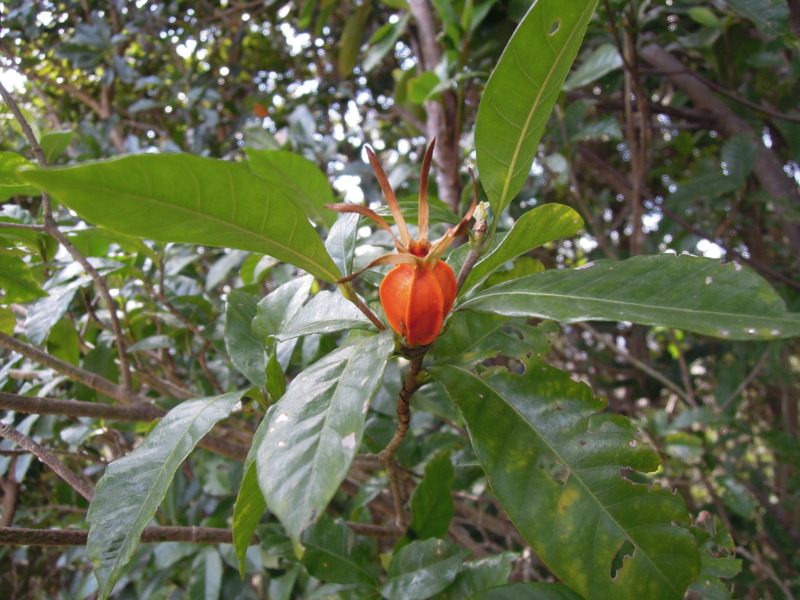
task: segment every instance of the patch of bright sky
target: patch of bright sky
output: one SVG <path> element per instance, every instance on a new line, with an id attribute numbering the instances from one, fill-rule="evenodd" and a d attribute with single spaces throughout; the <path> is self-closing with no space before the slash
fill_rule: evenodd
<path id="1" fill-rule="evenodd" d="M 26 78 L 22 75 L 12 70 L 0 70 L 0 81 L 9 92 L 21 93 L 25 91 Z"/>

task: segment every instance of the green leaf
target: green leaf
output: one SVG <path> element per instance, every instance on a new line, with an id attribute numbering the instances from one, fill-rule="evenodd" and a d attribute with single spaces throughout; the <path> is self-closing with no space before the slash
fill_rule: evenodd
<path id="1" fill-rule="evenodd" d="M 758 151 L 758 146 L 750 136 L 744 133 L 740 133 L 735 135 L 725 142 L 722 148 L 721 157 L 726 174 L 737 182 L 739 186 L 743 186 L 755 165 Z"/>
<path id="2" fill-rule="evenodd" d="M 252 536 L 266 509 L 266 505 L 259 487 L 257 479 L 257 472 L 255 463 L 251 462 L 247 467 L 235 502 L 232 524 L 233 542 L 239 562 L 240 576 L 244 581 L 246 566 L 246 555 Z"/>
<path id="3" fill-rule="evenodd" d="M 431 71 L 427 71 L 408 81 L 408 96 L 409 100 L 417 104 L 421 104 L 425 102 L 431 93 L 440 82 L 439 77 Z"/>
<path id="4" fill-rule="evenodd" d="M 325 281 L 334 282 L 341 277 L 302 209 L 283 193 L 281 188 L 230 162 L 180 154 L 161 155 L 141 154 L 67 168 L 27 170 L 20 175 L 24 180 L 52 193 L 58 200 L 76 211 L 89 221 L 118 232 L 160 241 L 189 243 L 235 248 L 269 255 L 294 265 Z"/>
<path id="5" fill-rule="evenodd" d="M 348 17 L 340 37 L 340 47 L 338 56 L 339 60 L 339 72 L 341 76 L 345 78 L 350 77 L 356 64 L 356 60 L 364 38 L 366 24 L 371 12 L 372 6 L 372 0 L 364 0 L 361 4 L 357 5 L 353 11 Z"/>
<path id="6" fill-rule="evenodd" d="M 26 336 L 33 345 L 42 345 L 46 340 L 51 329 L 66 313 L 78 289 L 85 287 L 91 283 L 91 276 L 85 275 L 63 285 L 57 285 L 48 290 L 48 296 L 37 300 L 29 307 L 25 322 Z"/>
<path id="7" fill-rule="evenodd" d="M 714 28 L 719 28 L 723 24 L 713 11 L 706 7 L 702 6 L 695 6 L 690 8 L 687 13 L 690 18 L 699 24 Z"/>
<path id="8" fill-rule="evenodd" d="M 246 554 L 252 537 L 261 518 L 266 510 L 266 504 L 258 484 L 256 464 L 255 465 L 256 451 L 267 431 L 266 427 L 258 426 L 243 466 L 243 479 L 235 502 L 232 523 L 232 531 L 233 543 L 239 564 L 240 576 L 244 580 L 246 569 Z"/>
<path id="9" fill-rule="evenodd" d="M 575 71 L 571 73 L 562 87 L 563 91 L 568 91 L 588 85 L 599 79 L 606 74 L 623 66 L 623 62 L 615 44 L 607 43 L 601 45 L 590 55 L 585 59 Z"/>
<path id="10" fill-rule="evenodd" d="M 223 567 L 222 560 L 218 551 L 215 547 L 205 547 L 196 557 L 192 563 L 189 579 L 189 597 L 193 600 L 215 600 L 219 598 L 222 585 L 222 575 Z"/>
<path id="11" fill-rule="evenodd" d="M 461 567 L 462 560 L 469 555 L 470 551 L 439 539 L 430 539 L 425 541 L 416 541 L 403 548 L 393 557 L 389 567 L 386 581 L 381 587 L 381 595 L 389 600 L 423 600 L 443 590 L 453 582 Z"/>
<path id="12" fill-rule="evenodd" d="M 788 4 L 779 0 L 727 0 L 728 6 L 754 23 L 761 33 L 768 37 L 778 36 L 787 31 L 789 20 L 789 11 Z"/>
<path id="13" fill-rule="evenodd" d="M 511 573 L 514 560 L 520 557 L 518 553 L 505 552 L 480 559 L 466 562 L 462 565 L 462 569 L 451 585 L 434 600 L 460 600 L 471 597 L 476 593 L 506 584 Z"/>
<path id="14" fill-rule="evenodd" d="M 518 583 L 487 590 L 472 596 L 470 600 L 585 600 L 580 596 L 572 590 L 563 584 L 549 583 Z"/>
<path id="15" fill-rule="evenodd" d="M 254 297 L 240 290 L 233 290 L 227 295 L 226 314 L 226 321 L 224 333 L 225 345 L 231 360 L 238 370 L 243 374 L 255 385 L 261 388 L 266 387 L 266 372 L 267 358 L 264 339 L 257 336 L 253 331 L 251 324 L 257 313 L 257 303 Z"/>
<path id="16" fill-rule="evenodd" d="M 406 13 L 394 23 L 387 23 L 380 28 L 372 37 L 369 41 L 370 48 L 367 53 L 362 62 L 362 70 L 367 73 L 380 63 L 386 55 L 395 48 L 397 41 L 404 32 L 407 26 L 410 17 L 410 13 Z"/>
<path id="17" fill-rule="evenodd" d="M 426 466 L 424 478 L 414 491 L 410 501 L 411 521 L 409 535 L 413 539 L 423 540 L 434 537 L 444 537 L 447 533 L 455 511 L 452 495 L 452 487 L 455 480 L 455 471 L 448 451 L 435 456 Z"/>
<path id="18" fill-rule="evenodd" d="M 519 191 L 527 178 L 537 151 L 539 142 L 556 99 L 579 48 L 587 26 L 598 0 L 575 0 L 569 3 L 558 0 L 539 0 L 533 4 L 507 45 L 484 90 L 479 107 L 475 133 L 478 167 L 482 184 L 491 202 L 494 214 L 499 215 Z"/>
<path id="19" fill-rule="evenodd" d="M 90 525 L 87 549 L 87 554 L 94 564 L 100 599 L 108 598 L 122 569 L 133 556 L 140 543 L 141 533 L 151 520 L 164 497 L 177 469 L 198 442 L 219 421 L 227 417 L 242 397 L 242 392 L 234 392 L 219 396 L 194 399 L 181 403 L 160 420 L 141 444 L 127 455 L 111 463 L 98 483 L 87 516 Z"/>
<path id="20" fill-rule="evenodd" d="M 296 377 L 260 427 L 267 427 L 268 433 L 258 448 L 257 463 L 259 485 L 269 508 L 279 519 L 296 544 L 302 531 L 320 516 L 346 475 L 361 443 L 368 406 L 379 386 L 388 360 L 394 350 L 394 341 L 390 331 L 360 340 L 357 344 L 338 349 L 323 358 Z"/>
<path id="21" fill-rule="evenodd" d="M 303 532 L 302 542 L 305 549 L 302 562 L 311 576 L 321 580 L 337 583 L 363 583 L 375 588 L 379 582 L 376 571 L 377 561 L 373 561 L 368 548 L 363 542 L 363 537 L 360 544 L 355 532 L 341 519 L 334 519 L 324 515 L 317 524 Z"/>
<path id="22" fill-rule="evenodd" d="M 25 303 L 38 298 L 43 298 L 49 295 L 40 288 L 37 281 L 33 278 L 29 265 L 19 256 L 8 254 L 0 254 L 0 287 L 5 293 L 0 299 L 4 304 L 19 303 Z"/>
<path id="23" fill-rule="evenodd" d="M 453 314 L 448 321 L 445 331 L 438 337 L 433 349 L 437 359 L 461 355 L 474 349 L 490 338 L 508 321 L 508 317 L 470 311 L 458 311 Z M 497 352 L 497 347 L 491 347 L 487 356 L 494 356 Z"/>
<path id="24" fill-rule="evenodd" d="M 293 317 L 275 338 L 281 341 L 304 335 L 327 333 L 356 329 L 375 329 L 367 317 L 352 303 L 344 298 L 340 293 L 323 290 L 314 295 L 308 303 L 297 311 Z"/>
<path id="25" fill-rule="evenodd" d="M 35 165 L 22 156 L 13 152 L 0 152 L 0 202 L 16 195 L 22 195 L 37 196 L 41 194 L 37 188 L 27 184 L 20 178 L 19 173 L 21 169 L 29 168 Z"/>
<path id="26" fill-rule="evenodd" d="M 460 367 L 437 365 L 428 370 L 443 385 L 462 411 L 475 452 L 500 503 L 526 540 L 562 582 L 586 597 L 625 600 L 679 600 L 699 570 L 699 557 L 692 535 L 674 523 L 690 520 L 681 497 L 657 486 L 637 484 L 622 476 L 626 470 L 651 472 L 659 467 L 658 454 L 637 439 L 635 429 L 626 418 L 602 412 L 606 400 L 595 399 L 587 386 L 573 382 L 568 373 L 531 361 L 523 375 L 512 374 L 500 367 L 489 371 L 482 377 Z"/>
<path id="27" fill-rule="evenodd" d="M 276 289 L 262 299 L 257 306 L 257 313 L 252 322 L 252 329 L 264 338 L 275 337 L 281 332 L 305 301 L 309 294 L 314 279 L 310 277 L 300 277 L 291 280 Z"/>
<path id="28" fill-rule="evenodd" d="M 492 273 L 518 256 L 557 239 L 574 235 L 583 225 L 583 219 L 572 208 L 559 204 L 546 204 L 523 214 L 514 224 L 512 228 L 497 246 L 484 256 L 475 266 L 468 276 L 463 289 L 468 290 L 476 286 Z"/>
<path id="29" fill-rule="evenodd" d="M 335 202 L 332 188 L 325 174 L 313 163 L 301 155 L 292 152 L 277 150 L 258 150 L 246 147 L 245 152 L 248 157 L 251 171 L 269 182 L 279 189 L 303 210 L 306 216 L 315 223 L 329 229 L 337 219 L 336 213 L 324 207 L 324 205 Z"/>
<path id="30" fill-rule="evenodd" d="M 716 260 L 689 256 L 656 255 L 635 257 L 624 261 L 601 260 L 573 269 L 551 270 L 492 287 L 480 292 L 463 303 L 459 308 L 512 316 L 547 318 L 569 323 L 591 320 L 624 321 L 648 325 L 663 325 L 711 336 L 742 340 L 788 338 L 800 335 L 800 314 L 788 312 L 782 299 L 768 283 L 749 269 L 737 264 L 723 264 Z"/>
<path id="31" fill-rule="evenodd" d="M 326 249 L 339 270 L 345 277 L 353 273 L 353 261 L 355 254 L 356 243 L 358 236 L 358 229 L 359 215 L 354 213 L 347 213 L 340 216 L 331 228 L 325 242 Z"/>
<path id="32" fill-rule="evenodd" d="M 50 132 L 43 135 L 40 142 L 45 158 L 48 163 L 52 163 L 62 155 L 67 148 L 73 136 L 73 131 Z"/>

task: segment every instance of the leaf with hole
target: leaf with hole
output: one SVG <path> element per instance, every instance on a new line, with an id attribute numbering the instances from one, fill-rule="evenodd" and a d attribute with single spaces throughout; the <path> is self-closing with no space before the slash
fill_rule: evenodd
<path id="1" fill-rule="evenodd" d="M 534 2 L 508 43 L 482 94 L 478 112 L 475 134 L 478 167 L 481 182 L 490 200 L 494 214 L 499 215 L 520 190 L 528 176 L 549 116 L 582 41 L 587 26 L 598 0 L 539 0 Z"/>
<path id="2" fill-rule="evenodd" d="M 634 483 L 623 475 L 626 471 L 651 472 L 659 467 L 658 454 L 638 440 L 635 429 L 626 418 L 602 412 L 606 401 L 595 398 L 587 386 L 573 382 L 568 373 L 532 361 L 522 376 L 497 367 L 481 376 L 457 366 L 435 365 L 428 370 L 443 386 L 462 412 L 475 452 L 500 503 L 525 539 L 561 581 L 586 597 L 626 600 L 679 600 L 700 569 L 698 552 L 692 535 L 677 524 L 690 519 L 682 498 L 660 487 Z"/>

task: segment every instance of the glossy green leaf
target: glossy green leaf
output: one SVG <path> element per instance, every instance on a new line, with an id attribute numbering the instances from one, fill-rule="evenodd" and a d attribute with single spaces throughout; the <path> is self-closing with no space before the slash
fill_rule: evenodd
<path id="1" fill-rule="evenodd" d="M 481 592 L 471 597 L 470 600 L 583 600 L 585 599 L 563 584 L 549 583 L 518 583 L 495 588 Z"/>
<path id="2" fill-rule="evenodd" d="M 256 456 L 256 451 L 268 429 L 263 426 L 265 419 L 257 429 L 243 466 L 243 477 L 234 507 L 232 523 L 232 533 L 234 549 L 239 563 L 240 576 L 244 580 L 246 569 L 246 554 L 252 537 L 266 509 L 266 504 L 258 484 L 255 460 Z"/>
<path id="3" fill-rule="evenodd" d="M 488 276 L 506 263 L 523 254 L 540 246 L 558 239 L 571 236 L 583 227 L 583 220 L 572 208 L 558 204 L 546 204 L 525 213 L 518 219 L 505 237 L 478 262 L 468 276 L 463 289 L 468 290 L 476 286 Z"/>
<path id="4" fill-rule="evenodd" d="M 42 345 L 46 340 L 51 329 L 66 313 L 78 289 L 85 287 L 91 283 L 91 276 L 85 275 L 63 285 L 58 285 L 49 290 L 47 297 L 36 300 L 30 307 L 26 316 L 25 326 L 27 339 L 35 345 Z"/>
<path id="5" fill-rule="evenodd" d="M 360 446 L 369 403 L 380 385 L 387 362 L 394 350 L 394 339 L 389 331 L 365 338 L 352 345 L 339 348 L 312 365 L 295 378 L 266 420 L 268 432 L 259 447 L 256 461 L 259 485 L 269 508 L 277 516 L 296 544 L 303 530 L 320 516 L 343 480 Z"/>
<path id="6" fill-rule="evenodd" d="M 339 60 L 339 72 L 342 77 L 350 77 L 356 64 L 356 60 L 364 38 L 366 24 L 372 9 L 372 0 L 366 0 L 357 5 L 353 5 L 353 10 L 347 19 L 341 34 L 339 52 L 338 56 Z"/>
<path id="7" fill-rule="evenodd" d="M 800 313 L 788 313 L 784 302 L 773 288 L 753 271 L 737 264 L 723 264 L 717 260 L 688 256 L 658 255 L 637 257 L 622 261 L 601 260 L 568 270 L 551 270 L 492 287 L 480 292 L 462 304 L 461 308 L 510 316 L 541 317 L 570 323 L 589 320 L 624 321 L 648 325 L 662 325 L 717 337 L 745 340 L 787 338 L 800 335 Z"/>
<path id="8" fill-rule="evenodd" d="M 37 196 L 41 194 L 38 189 L 25 183 L 19 176 L 19 170 L 32 167 L 34 165 L 28 159 L 14 152 L 0 152 L 0 201 L 4 201 L 11 196 L 20 195 L 26 195 Z"/>
<path id="9" fill-rule="evenodd" d="M 744 133 L 740 133 L 733 136 L 725 142 L 722 148 L 721 157 L 724 169 L 726 174 L 738 182 L 739 186 L 743 186 L 754 167 L 757 158 L 758 150 L 758 146 L 752 137 Z"/>
<path id="10" fill-rule="evenodd" d="M 41 146 L 47 162 L 51 163 L 60 157 L 66 150 L 73 136 L 73 131 L 61 131 L 59 132 L 50 132 L 43 135 L 40 141 Z"/>
<path id="11" fill-rule="evenodd" d="M 255 385 L 262 388 L 266 387 L 266 374 L 267 358 L 264 340 L 254 333 L 251 324 L 257 313 L 257 303 L 254 297 L 240 290 L 233 290 L 227 295 L 226 314 L 226 321 L 224 333 L 224 338 L 227 351 L 235 367 Z"/>
<path id="12" fill-rule="evenodd" d="M 367 317 L 352 303 L 344 298 L 340 293 L 324 290 L 314 295 L 308 303 L 298 310 L 293 317 L 276 337 L 280 341 L 304 335 L 327 333 L 355 329 L 375 329 Z"/>
<path id="13" fill-rule="evenodd" d="M 410 13 L 406 13 L 401 18 L 394 22 L 385 23 L 372 37 L 369 41 L 370 47 L 362 62 L 362 68 L 365 73 L 370 71 L 381 62 L 386 55 L 395 49 L 397 41 L 404 32 L 407 26 L 410 17 Z"/>
<path id="14" fill-rule="evenodd" d="M 280 333 L 303 304 L 309 295 L 314 279 L 310 277 L 300 277 L 291 280 L 274 290 L 260 301 L 257 306 L 257 312 L 252 322 L 252 327 L 254 331 L 265 339 L 269 337 L 275 337 Z"/>
<path id="15" fill-rule="evenodd" d="M 605 400 L 594 398 L 589 387 L 572 381 L 569 374 L 532 361 L 522 376 L 498 367 L 480 376 L 460 367 L 440 365 L 430 367 L 433 377 L 443 384 L 462 412 L 475 452 L 500 503 L 521 533 L 561 581 L 586 597 L 626 600 L 679 600 L 699 569 L 699 557 L 692 534 L 675 524 L 690 520 L 682 498 L 662 488 L 634 483 L 623 475 L 626 470 L 652 472 L 660 466 L 658 454 L 638 440 L 634 426 L 623 417 L 601 412 L 605 407 Z"/>
<path id="16" fill-rule="evenodd" d="M 392 558 L 385 583 L 381 587 L 381 595 L 389 600 L 422 600 L 440 592 L 452 583 L 461 568 L 462 560 L 469 555 L 470 551 L 439 539 L 431 539 L 424 541 L 416 541 L 403 548 Z"/>
<path id="17" fill-rule="evenodd" d="M 623 62 L 615 44 L 607 43 L 601 45 L 592 52 L 570 75 L 565 82 L 562 88 L 565 92 L 588 85 L 599 79 L 608 73 L 623 66 Z"/>
<path id="18" fill-rule="evenodd" d="M 221 595 L 223 564 L 218 550 L 212 546 L 203 548 L 193 561 L 189 576 L 189 597 L 193 600 L 217 600 Z"/>
<path id="19" fill-rule="evenodd" d="M 548 118 L 582 41 L 586 28 L 598 0 L 575 0 L 569 3 L 558 0 L 539 0 L 534 2 L 508 43 L 483 92 L 476 122 L 475 138 L 478 166 L 481 182 L 491 202 L 494 214 L 499 215 L 519 191 L 527 178 Z"/>
<path id="20" fill-rule="evenodd" d="M 424 478 L 414 491 L 410 501 L 411 521 L 408 536 L 414 539 L 423 540 L 433 537 L 444 537 L 447 533 L 455 511 L 452 495 L 452 487 L 455 480 L 455 473 L 449 452 L 437 454 L 426 466 Z"/>
<path id="21" fill-rule="evenodd" d="M 310 575 L 324 581 L 339 583 L 361 583 L 373 588 L 378 585 L 377 562 L 370 554 L 368 545 L 358 538 L 352 529 L 342 520 L 324 516 L 315 525 L 304 532 L 302 542 L 305 549 L 302 561 Z"/>
<path id="22" fill-rule="evenodd" d="M 177 469 L 199 441 L 219 421 L 227 418 L 242 396 L 242 392 L 234 392 L 219 396 L 194 399 L 181 403 L 160 420 L 141 444 L 128 454 L 110 464 L 98 483 L 87 516 L 90 525 L 87 549 L 87 554 L 93 563 L 101 600 L 108 598 L 122 569 L 133 556 L 140 543 L 140 535 L 151 520 L 164 497 Z"/>
<path id="23" fill-rule="evenodd" d="M 356 243 L 358 236 L 358 223 L 360 218 L 358 214 L 352 213 L 341 214 L 333 225 L 325 241 L 325 246 L 327 251 L 342 274 L 347 276 L 353 273 L 353 261 L 355 254 Z"/>
<path id="24" fill-rule="evenodd" d="M 478 313 L 471 311 L 458 311 L 451 316 L 447 323 L 445 331 L 437 338 L 433 350 L 437 359 L 461 355 L 483 345 L 489 339 L 508 321 L 507 317 L 485 313 Z M 497 353 L 497 346 L 489 350 L 491 356 Z"/>
<path id="25" fill-rule="evenodd" d="M 300 207 L 306 216 L 318 225 L 330 228 L 336 220 L 337 214 L 323 206 L 335 201 L 331 186 L 325 174 L 313 163 L 301 155 L 281 150 L 258 150 L 246 147 L 245 152 L 249 158 L 248 165 L 252 172 L 271 183 Z"/>
<path id="26" fill-rule="evenodd" d="M 258 484 L 256 466 L 252 461 L 246 469 L 234 507 L 232 526 L 233 536 L 233 542 L 239 562 L 240 575 L 244 580 L 246 565 L 246 555 L 252 536 L 266 509 L 266 504 Z"/>
<path id="27" fill-rule="evenodd" d="M 465 562 L 453 583 L 433 600 L 461 600 L 471 597 L 481 591 L 505 585 L 511 573 L 514 560 L 520 557 L 518 553 L 505 552 L 474 560 Z"/>
<path id="28" fill-rule="evenodd" d="M 76 211 L 87 220 L 112 230 L 160 241 L 181 242 L 235 248 L 269 255 L 294 265 L 329 283 L 341 278 L 321 240 L 300 207 L 282 192 L 281 188 L 230 162 L 181 154 L 161 155 L 141 154 L 67 168 L 27 170 L 20 174 L 23 179 L 51 193 L 58 200 Z"/>
<path id="29" fill-rule="evenodd" d="M 10 254 L 0 254 L 0 287 L 5 293 L 0 299 L 4 304 L 23 303 L 39 298 L 43 298 L 48 296 L 47 292 L 43 291 L 31 273 L 30 266 L 23 261 L 21 257 Z"/>

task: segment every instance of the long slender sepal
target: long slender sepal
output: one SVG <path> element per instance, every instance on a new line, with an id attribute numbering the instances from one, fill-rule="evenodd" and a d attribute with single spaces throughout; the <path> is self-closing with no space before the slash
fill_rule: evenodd
<path id="1" fill-rule="evenodd" d="M 420 177 L 418 220 L 419 234 L 418 232 L 419 241 L 423 242 L 428 240 L 429 217 L 428 194 L 428 176 L 431 166 L 434 148 L 436 140 L 434 138 L 429 145 L 424 157 Z"/>
<path id="2" fill-rule="evenodd" d="M 362 205 L 349 203 L 335 203 L 331 204 L 326 204 L 325 207 L 331 210 L 342 213 L 356 213 L 371 220 L 380 227 L 390 233 L 395 243 L 396 248 L 399 252 L 403 252 L 403 245 L 391 229 L 390 225 L 378 214 L 372 210 Z"/>
<path id="3" fill-rule="evenodd" d="M 387 176 L 372 148 L 366 147 L 367 156 L 386 199 L 390 210 L 395 220 L 404 248 L 397 250 L 402 252 L 407 250 L 411 242 L 411 238 L 404 218 L 400 209 L 399 204 L 391 187 Z"/>

